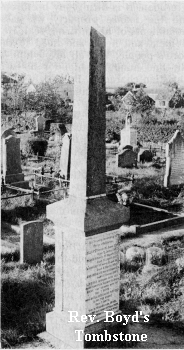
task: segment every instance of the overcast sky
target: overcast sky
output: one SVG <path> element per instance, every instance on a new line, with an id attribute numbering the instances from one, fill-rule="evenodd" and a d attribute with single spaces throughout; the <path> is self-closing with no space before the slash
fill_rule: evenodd
<path id="1" fill-rule="evenodd" d="M 1 30 L 2 36 L 1 40 L 2 54 L 2 69 L 10 73 L 17 72 L 23 72 L 27 74 L 36 82 L 48 77 L 63 74 L 74 75 L 74 49 L 79 26 L 85 28 L 86 24 L 96 23 L 101 32 L 106 36 L 106 76 L 107 86 L 120 86 L 127 82 L 133 81 L 146 83 L 148 87 L 158 83 L 173 80 L 184 85 L 184 2 L 173 1 L 169 2 L 149 1 L 141 2 L 137 1 L 111 2 L 92 2 L 32 1 L 3 1 L 2 6 L 2 26 Z"/>

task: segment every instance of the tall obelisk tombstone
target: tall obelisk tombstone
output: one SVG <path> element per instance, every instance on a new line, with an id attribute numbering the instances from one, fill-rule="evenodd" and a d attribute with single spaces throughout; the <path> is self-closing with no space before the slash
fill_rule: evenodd
<path id="1" fill-rule="evenodd" d="M 47 217 L 54 222 L 56 229 L 56 258 L 55 307 L 54 311 L 48 314 L 46 320 L 46 331 L 64 344 L 74 348 L 84 348 L 86 344 L 85 333 L 103 332 L 108 326 L 104 323 L 105 315 L 105 310 L 112 311 L 119 314 L 119 280 L 120 276 L 119 251 L 119 228 L 123 223 L 128 221 L 130 216 L 129 209 L 109 200 L 106 196 L 105 179 L 106 154 L 105 143 L 105 37 L 91 27 L 89 31 L 84 30 L 79 42 L 76 60 L 76 68 L 74 94 L 74 105 L 72 138 L 70 185 L 70 193 L 69 198 L 47 206 Z M 86 323 L 81 321 L 81 316 L 90 314 L 96 315 L 95 320 L 92 324 L 88 315 Z M 79 322 L 70 322 L 70 311 L 77 312 Z M 79 342 L 77 330 L 81 330 L 81 339 Z"/>

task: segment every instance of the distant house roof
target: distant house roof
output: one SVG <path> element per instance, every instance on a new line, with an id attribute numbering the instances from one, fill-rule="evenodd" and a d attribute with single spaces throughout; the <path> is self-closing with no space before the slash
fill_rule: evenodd
<path id="1" fill-rule="evenodd" d="M 148 96 L 155 101 L 157 100 L 157 98 L 158 94 L 151 93 L 147 93 L 147 97 Z"/>
<path id="2" fill-rule="evenodd" d="M 170 101 L 174 95 L 175 93 L 175 91 L 170 91 L 166 89 L 160 88 L 155 89 L 151 89 L 145 88 L 144 90 L 146 94 L 150 97 L 155 101 L 157 100 L 161 100 Z"/>
<path id="3" fill-rule="evenodd" d="M 12 83 L 16 84 L 18 81 L 16 78 L 11 76 L 6 73 L 1 73 L 1 83 L 4 84 L 12 84 Z"/>
<path id="4" fill-rule="evenodd" d="M 125 106 L 129 107 L 134 105 L 134 104 L 136 100 L 136 98 L 134 94 L 130 91 L 128 91 L 126 95 L 121 98 L 123 99 L 121 99 Z"/>
<path id="5" fill-rule="evenodd" d="M 27 95 L 28 93 L 32 93 L 36 92 L 36 89 L 32 83 L 27 87 L 26 91 Z"/>

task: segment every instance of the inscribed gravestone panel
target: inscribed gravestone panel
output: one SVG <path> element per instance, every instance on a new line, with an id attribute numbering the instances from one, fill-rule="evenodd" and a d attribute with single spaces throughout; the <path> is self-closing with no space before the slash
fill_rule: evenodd
<path id="1" fill-rule="evenodd" d="M 3 150 L 4 154 L 3 161 L 3 172 L 4 176 L 13 174 L 17 174 L 22 173 L 21 165 L 20 146 L 20 138 L 17 138 L 13 136 L 8 136 L 4 141 Z"/>
<path id="2" fill-rule="evenodd" d="M 20 247 L 21 263 L 27 262 L 28 263 L 32 263 L 34 264 L 39 263 L 42 261 L 43 251 L 43 223 L 40 221 L 33 221 L 21 225 L 21 230 Z"/>
<path id="3" fill-rule="evenodd" d="M 119 312 L 119 286 L 120 274 L 119 251 L 119 234 L 117 230 L 115 231 L 110 231 L 86 238 L 86 263 L 87 275 L 86 294 L 87 314 L 93 314 L 97 315 L 97 320 L 103 320 L 105 315 L 104 310 L 110 310 L 115 312 Z"/>

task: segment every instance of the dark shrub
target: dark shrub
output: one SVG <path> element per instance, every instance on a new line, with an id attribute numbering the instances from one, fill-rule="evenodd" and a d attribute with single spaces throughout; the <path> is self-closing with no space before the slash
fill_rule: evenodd
<path id="1" fill-rule="evenodd" d="M 28 153 L 28 155 L 32 154 L 36 155 L 38 154 L 40 156 L 44 156 L 46 152 L 48 144 L 48 143 L 49 142 L 44 139 L 39 139 L 35 138 L 27 141 L 26 153 Z"/>

